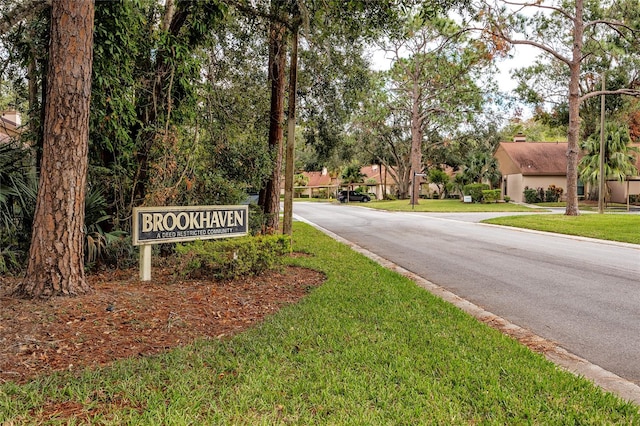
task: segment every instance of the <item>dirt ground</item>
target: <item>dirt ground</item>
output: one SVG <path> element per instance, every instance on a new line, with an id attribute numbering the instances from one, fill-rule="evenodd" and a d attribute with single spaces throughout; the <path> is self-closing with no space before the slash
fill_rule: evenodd
<path id="1" fill-rule="evenodd" d="M 109 270 L 89 275 L 88 279 L 94 291 L 92 294 L 70 298 L 53 298 L 47 301 L 20 300 L 9 296 L 9 291 L 17 282 L 15 278 L 0 277 L 0 383 L 9 381 L 23 383 L 37 376 L 61 370 L 73 370 L 108 364 L 117 359 L 153 355 L 174 347 L 188 344 L 196 339 L 214 339 L 236 334 L 257 323 L 284 305 L 294 303 L 325 280 L 321 273 L 301 268 L 289 267 L 256 276 L 223 282 L 185 279 L 177 276 L 172 268 L 154 268 L 152 282 L 139 282 L 137 270 Z"/>

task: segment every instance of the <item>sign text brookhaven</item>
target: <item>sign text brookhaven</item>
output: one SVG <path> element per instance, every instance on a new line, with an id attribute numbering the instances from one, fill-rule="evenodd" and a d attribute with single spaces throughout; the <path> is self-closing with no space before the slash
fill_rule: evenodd
<path id="1" fill-rule="evenodd" d="M 184 207 L 146 207 L 134 209 L 133 229 L 134 233 L 133 241 L 134 245 L 148 244 L 228 237 L 246 235 L 248 231 L 248 206 L 244 205 L 236 206 L 206 206 Z"/>

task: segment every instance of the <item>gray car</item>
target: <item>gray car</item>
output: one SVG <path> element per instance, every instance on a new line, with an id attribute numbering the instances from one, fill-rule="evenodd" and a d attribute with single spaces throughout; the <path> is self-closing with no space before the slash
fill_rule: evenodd
<path id="1" fill-rule="evenodd" d="M 364 202 L 368 202 L 372 200 L 368 194 L 361 193 L 354 191 L 348 191 L 344 190 L 339 192 L 337 199 L 342 203 L 355 201 Z M 348 196 L 348 201 L 347 199 Z"/>

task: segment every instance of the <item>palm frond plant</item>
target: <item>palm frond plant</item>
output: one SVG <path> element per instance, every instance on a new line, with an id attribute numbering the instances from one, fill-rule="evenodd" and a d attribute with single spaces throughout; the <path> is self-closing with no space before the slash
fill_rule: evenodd
<path id="1" fill-rule="evenodd" d="M 90 187 L 85 198 L 85 263 L 91 265 L 101 258 L 104 250 L 110 245 L 118 241 L 125 235 L 125 231 L 109 229 L 111 216 L 106 214 L 107 202 L 101 189 Z"/>
<path id="2" fill-rule="evenodd" d="M 617 123 L 607 123 L 605 126 L 604 155 L 604 176 L 605 180 L 616 180 L 621 182 L 625 180 L 627 176 L 631 176 L 637 174 L 635 166 L 638 149 L 630 145 L 631 140 L 628 127 Z M 592 188 L 598 188 L 600 171 L 599 167 L 600 161 L 600 140 L 599 131 L 597 131 L 581 144 L 584 155 L 579 163 L 579 177 L 582 182 L 590 184 Z"/>

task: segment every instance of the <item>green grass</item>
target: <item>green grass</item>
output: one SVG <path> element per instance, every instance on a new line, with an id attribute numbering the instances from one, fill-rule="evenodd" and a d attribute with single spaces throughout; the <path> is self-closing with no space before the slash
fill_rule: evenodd
<path id="1" fill-rule="evenodd" d="M 409 200 L 379 201 L 374 201 L 362 205 L 369 207 L 383 210 L 396 211 L 437 212 L 534 212 L 538 210 L 516 204 L 510 203 L 493 203 L 489 204 L 473 203 L 464 203 L 459 200 L 451 199 L 440 200 L 426 199 L 421 199 L 418 204 L 412 206 Z M 353 203 L 358 206 L 361 203 Z M 543 211 L 543 208 L 538 211 Z"/>
<path id="2" fill-rule="evenodd" d="M 20 386 L 9 383 L 0 386 L 0 424 L 41 424 L 38 414 L 45 406 L 62 402 L 83 405 L 88 417 L 82 421 L 61 417 L 49 423 L 67 424 L 80 423 L 153 425 L 158 424 L 280 425 L 415 425 L 523 424 L 546 425 L 585 424 L 640 424 L 639 408 L 600 390 L 588 381 L 561 370 L 530 350 L 437 298 L 405 278 L 382 267 L 306 225 L 295 222 L 293 248 L 311 256 L 291 258 L 291 263 L 324 271 L 328 280 L 299 303 L 285 308 L 260 325 L 228 340 L 205 341 L 158 356 L 132 359 L 74 377 L 70 373 L 48 377 Z"/>
<path id="3" fill-rule="evenodd" d="M 605 207 L 605 212 L 622 212 L 627 210 L 627 205 L 620 203 L 607 203 Z M 581 201 L 578 205 L 580 211 L 598 211 L 598 205 L 592 201 Z M 566 208 L 566 202 L 546 202 L 544 203 L 536 203 L 535 205 L 542 208 L 553 207 Z"/>
<path id="4" fill-rule="evenodd" d="M 640 215 L 614 214 L 587 214 L 575 216 L 558 215 L 554 214 L 550 215 L 539 215 L 511 216 L 483 220 L 486 223 L 524 228 L 557 233 L 581 236 L 636 244 L 640 244 Z"/>

